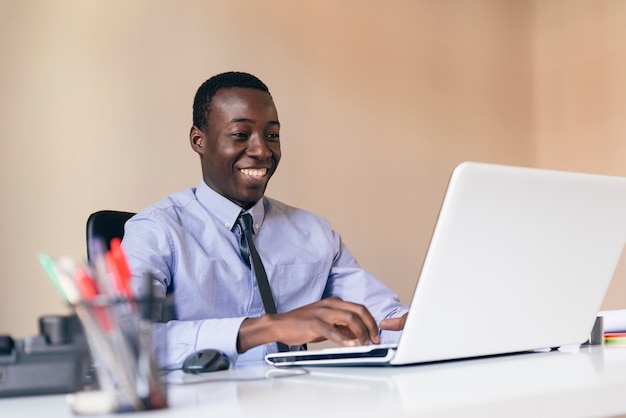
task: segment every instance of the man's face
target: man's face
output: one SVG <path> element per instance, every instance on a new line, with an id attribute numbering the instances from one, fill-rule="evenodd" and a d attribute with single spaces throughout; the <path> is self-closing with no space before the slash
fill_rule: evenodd
<path id="1" fill-rule="evenodd" d="M 246 210 L 255 204 L 264 194 L 267 184 L 277 167 L 281 156 L 279 130 L 280 126 L 275 106 L 270 95 L 260 90 L 248 88 L 222 88 L 214 95 L 211 103 L 206 126 L 202 132 L 198 127 L 191 127 L 190 138 L 192 147 L 200 156 L 204 182 L 214 190 Z"/>

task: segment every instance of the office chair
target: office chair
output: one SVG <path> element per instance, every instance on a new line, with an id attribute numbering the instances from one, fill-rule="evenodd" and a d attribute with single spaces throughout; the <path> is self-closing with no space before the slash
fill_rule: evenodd
<path id="1" fill-rule="evenodd" d="M 107 247 L 106 250 L 110 249 L 110 243 L 113 238 L 122 238 L 124 234 L 124 226 L 127 220 L 136 214 L 131 212 L 108 210 L 102 210 L 93 213 L 89 216 L 86 225 L 87 258 L 90 259 L 89 240 L 94 237 L 101 237 L 104 241 Z"/>
<path id="2" fill-rule="evenodd" d="M 102 238 L 105 242 L 107 252 L 110 248 L 110 243 L 113 238 L 123 238 L 124 232 L 124 226 L 127 220 L 136 214 L 131 212 L 108 210 L 102 210 L 93 213 L 88 217 L 86 225 L 86 234 L 87 258 L 90 260 L 89 242 L 91 238 L 98 237 Z M 159 314 L 154 320 L 164 322 L 177 318 L 173 299 L 170 294 L 172 289 L 168 288 L 168 295 L 163 303 L 159 305 L 155 305 L 155 308 Z"/>

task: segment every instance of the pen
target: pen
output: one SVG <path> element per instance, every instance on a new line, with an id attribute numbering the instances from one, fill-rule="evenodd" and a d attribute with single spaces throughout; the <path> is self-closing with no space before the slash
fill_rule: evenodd
<path id="1" fill-rule="evenodd" d="M 114 238 L 111 242 L 111 250 L 105 254 L 107 267 L 112 277 L 116 289 L 118 293 L 130 300 L 133 298 L 133 293 L 130 284 L 131 273 L 124 254 L 121 248 L 121 242 L 118 238 Z"/>
<path id="2" fill-rule="evenodd" d="M 57 291 L 62 297 L 66 302 L 69 302 L 68 297 L 63 287 L 59 281 L 59 275 L 55 266 L 53 258 L 49 255 L 45 253 L 41 253 L 39 256 L 39 261 L 51 283 L 52 283 Z"/>
<path id="3" fill-rule="evenodd" d="M 100 292 L 108 296 L 114 296 L 115 292 L 112 281 L 113 280 L 107 270 L 106 257 L 106 245 L 104 241 L 101 237 L 90 237 L 88 242 L 90 258 L 89 262 L 93 271 L 93 274 L 98 285 Z"/>
<path id="4" fill-rule="evenodd" d="M 85 268 L 81 266 L 76 266 L 74 273 L 74 279 L 77 289 L 81 295 L 83 300 L 90 301 L 99 294 L 98 288 L 96 284 L 93 279 Z"/>
<path id="5" fill-rule="evenodd" d="M 74 273 L 74 281 L 83 301 L 90 304 L 92 310 L 100 325 L 101 329 L 105 332 L 109 332 L 113 329 L 113 325 L 107 311 L 107 307 L 93 302 L 98 295 L 98 290 L 93 278 L 89 274 L 85 268 L 81 266 L 76 266 Z"/>

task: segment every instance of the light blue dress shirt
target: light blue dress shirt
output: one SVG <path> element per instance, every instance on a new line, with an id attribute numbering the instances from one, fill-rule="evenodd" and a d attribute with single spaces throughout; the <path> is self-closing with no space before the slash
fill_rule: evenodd
<path id="1" fill-rule="evenodd" d="M 241 258 L 239 246 L 240 227 L 234 226 L 241 211 L 240 207 L 214 191 L 201 181 L 198 187 L 173 194 L 137 214 L 126 223 L 123 247 L 129 261 L 135 289 L 140 288 L 145 272 L 154 274 L 156 295 L 162 297 L 168 292 L 174 295 L 176 319 L 154 326 L 156 346 L 166 347 L 166 360 L 160 359 L 167 367 L 179 367 L 188 355 L 201 348 L 216 348 L 227 354 L 237 364 L 263 361 L 266 353 L 277 351 L 274 343 L 254 348 L 238 355 L 236 345 L 239 327 L 245 318 L 262 316 L 264 311 L 256 279 Z M 329 296 L 337 296 L 345 300 L 366 305 L 378 323 L 385 318 L 401 316 L 408 310 L 391 290 L 369 273 L 361 268 L 326 220 L 313 214 L 265 197 L 249 210 L 254 220 L 255 243 L 266 270 L 278 312 L 286 312 Z M 400 333 L 384 331 L 380 334 L 383 342 L 397 341 Z"/>

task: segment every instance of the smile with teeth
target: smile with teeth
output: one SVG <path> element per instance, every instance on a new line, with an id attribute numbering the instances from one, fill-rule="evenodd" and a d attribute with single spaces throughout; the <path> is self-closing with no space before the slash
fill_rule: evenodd
<path id="1" fill-rule="evenodd" d="M 260 179 L 264 177 L 267 173 L 267 168 L 258 169 L 246 168 L 245 169 L 241 169 L 242 174 L 247 175 L 245 176 L 251 177 L 256 179 Z"/>

